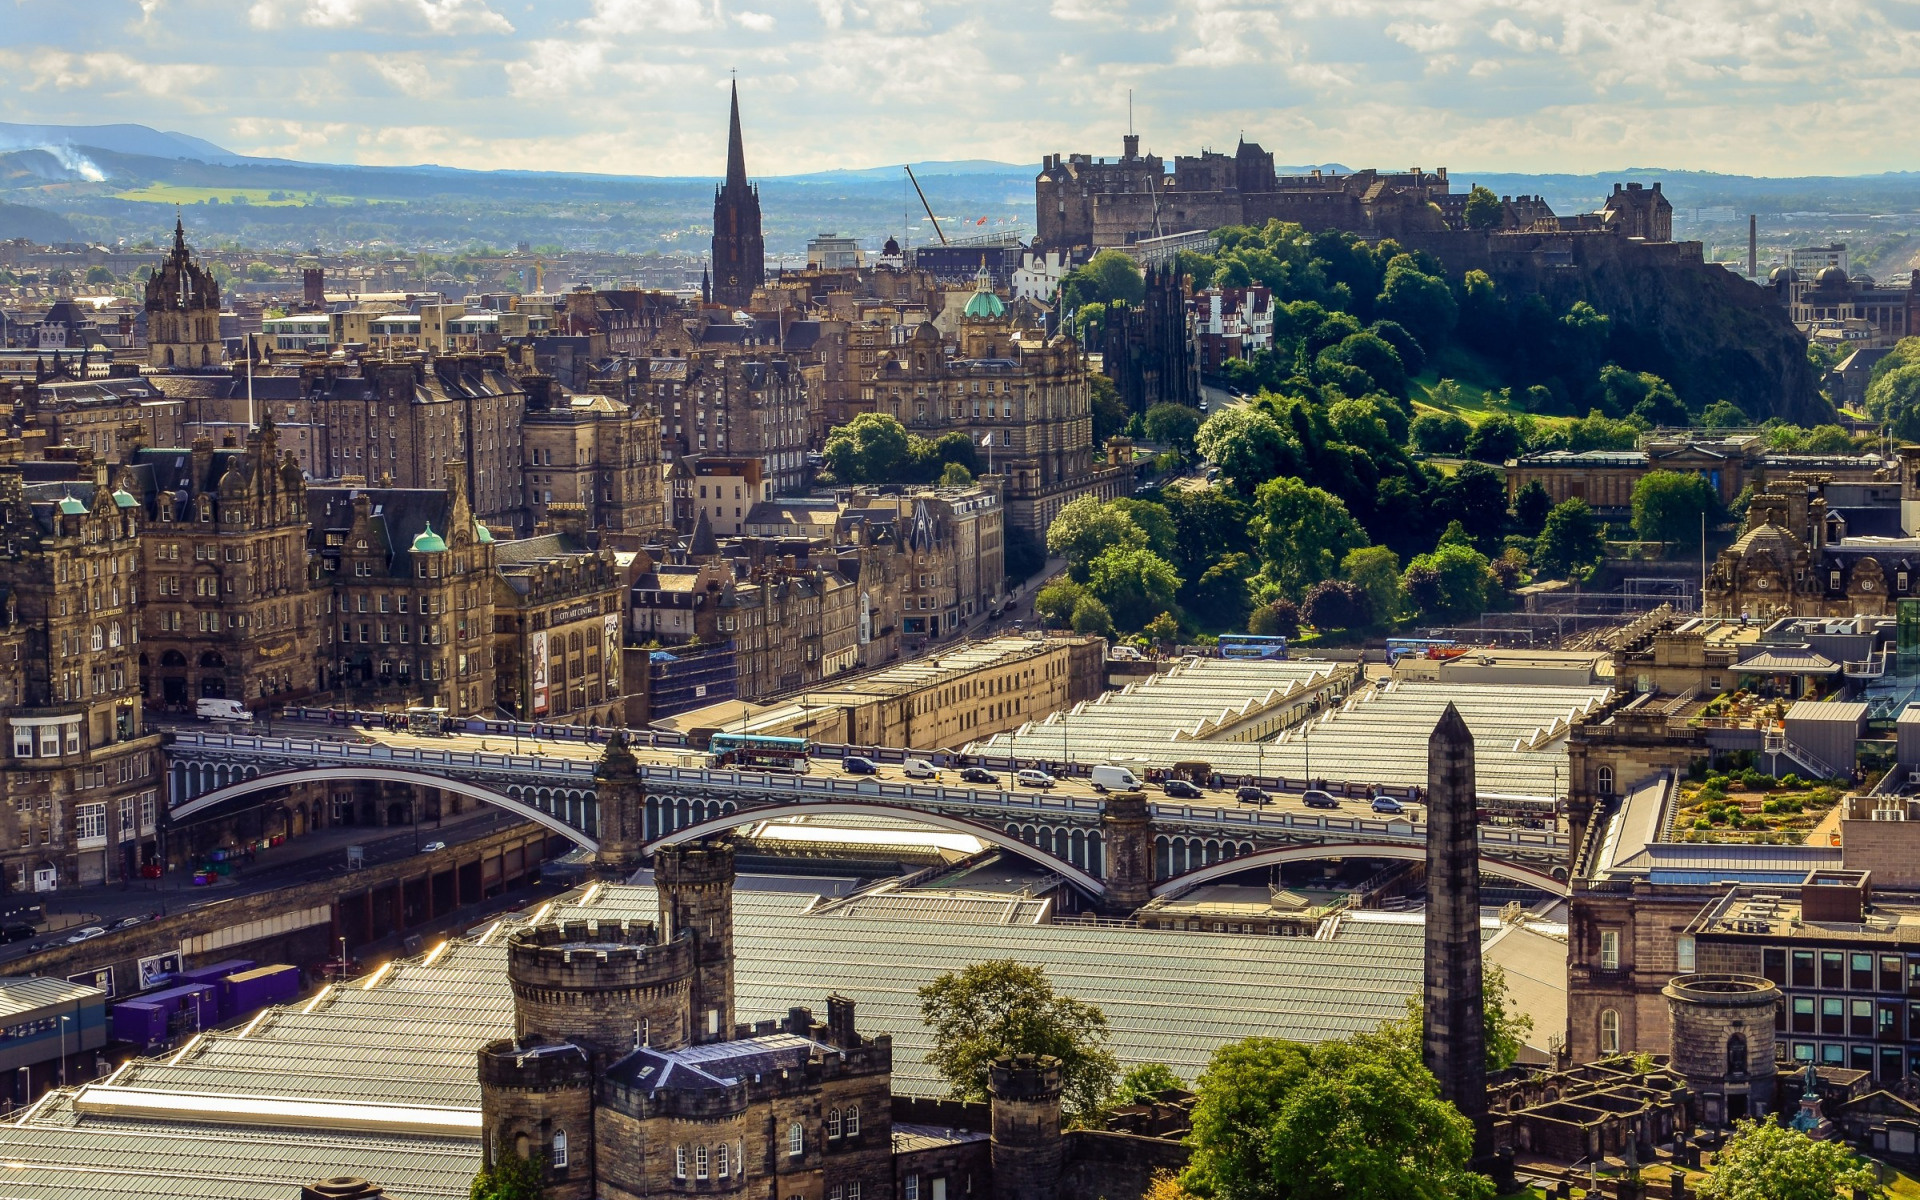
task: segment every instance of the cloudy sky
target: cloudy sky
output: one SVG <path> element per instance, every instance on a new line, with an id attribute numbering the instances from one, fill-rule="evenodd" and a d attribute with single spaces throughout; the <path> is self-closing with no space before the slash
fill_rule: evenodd
<path id="1" fill-rule="evenodd" d="M 1030 164 L 1049 151 L 1117 152 L 1130 90 L 1146 146 L 1167 155 L 1209 145 L 1229 148 L 1242 130 L 1286 162 L 1588 172 L 1635 166 L 1708 169 L 1750 174 L 1855 173 L 1920 167 L 1902 116 L 1920 96 L 1920 2 L 1911 0 L 1145 0 L 0 0 L 0 119 L 36 123 L 138 122 L 197 135 L 244 153 L 355 163 L 562 169 L 657 175 L 716 174 L 723 168 L 725 82 L 738 71 L 752 172 L 778 174 L 929 159 L 989 158 Z"/>

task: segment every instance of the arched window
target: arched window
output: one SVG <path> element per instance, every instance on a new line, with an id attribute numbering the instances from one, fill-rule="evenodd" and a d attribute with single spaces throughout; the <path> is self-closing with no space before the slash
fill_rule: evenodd
<path id="1" fill-rule="evenodd" d="M 1616 1054 L 1620 1052 L 1620 1020 L 1618 1010 L 1608 1009 L 1600 1013 L 1600 1042 L 1599 1049 L 1602 1054 Z"/>
<path id="2" fill-rule="evenodd" d="M 839 1138 L 842 1133 L 842 1118 L 838 1109 L 828 1109 L 826 1133 L 828 1138 Z"/>
<path id="3" fill-rule="evenodd" d="M 518 1133 L 515 1139 L 515 1154 L 522 1159 L 529 1157 L 529 1137 L 524 1133 Z"/>
<path id="4" fill-rule="evenodd" d="M 1727 1046 L 1727 1072 L 1729 1077 L 1738 1077 L 1746 1075 L 1748 1070 L 1748 1047 L 1744 1035 L 1735 1032 L 1729 1039 Z"/>
<path id="5" fill-rule="evenodd" d="M 804 1154 L 804 1130 L 800 1122 L 796 1121 L 790 1124 L 788 1131 L 788 1140 L 789 1156 L 797 1158 Z"/>
<path id="6" fill-rule="evenodd" d="M 704 1145 L 695 1147 L 695 1178 L 703 1180 L 709 1178 L 709 1148 Z"/>
<path id="7" fill-rule="evenodd" d="M 562 1129 L 555 1131 L 552 1138 L 551 1157 L 551 1165 L 555 1168 L 566 1168 L 569 1162 L 568 1157 L 568 1141 L 566 1132 Z"/>
<path id="8" fill-rule="evenodd" d="M 122 647 L 122 629 L 119 621 L 114 621 L 109 625 L 108 646 L 115 649 Z"/>
<path id="9" fill-rule="evenodd" d="M 1596 791 L 1603 795 L 1612 795 L 1614 791 L 1614 772 L 1612 767 L 1608 765 L 1602 765 L 1596 771 Z"/>
<path id="10" fill-rule="evenodd" d="M 715 1173 L 717 1178 L 728 1178 L 730 1171 L 730 1148 L 723 1142 L 717 1148 L 716 1152 Z"/>
<path id="11" fill-rule="evenodd" d="M 91 631 L 91 650 L 100 651 L 105 648 L 105 637 L 104 628 L 99 625 L 94 625 Z"/>
<path id="12" fill-rule="evenodd" d="M 845 1111 L 844 1120 L 844 1131 L 846 1136 L 853 1137 L 859 1135 L 860 1125 L 860 1115 L 857 1105 L 852 1105 Z"/>

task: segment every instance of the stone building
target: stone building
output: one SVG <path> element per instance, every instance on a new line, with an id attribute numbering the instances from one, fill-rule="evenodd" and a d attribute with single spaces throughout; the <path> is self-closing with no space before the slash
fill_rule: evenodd
<path id="1" fill-rule="evenodd" d="M 803 492 L 809 477 L 806 456 L 810 443 L 810 399 L 799 363 L 779 353 L 737 353 L 730 350 L 722 352 L 700 351 L 686 361 L 684 383 L 663 438 L 679 457 L 755 458 L 774 493 Z"/>
<path id="2" fill-rule="evenodd" d="M 520 430 L 526 483 L 525 528 L 538 531 L 549 523 L 549 505 L 577 505 L 585 511 L 587 528 L 597 531 L 604 540 L 635 548 L 666 529 L 659 416 L 649 401 L 641 398 L 638 383 L 627 378 L 610 381 L 612 387 L 631 382 L 629 399 L 598 393 L 570 394 L 549 377 L 533 375 L 519 379 L 526 393 L 527 412 Z"/>
<path id="3" fill-rule="evenodd" d="M 746 307 L 765 277 L 761 213 L 757 187 L 750 183 L 746 174 L 736 83 L 732 89 L 726 179 L 715 192 L 711 259 L 712 265 L 711 302 L 735 308 Z"/>
<path id="4" fill-rule="evenodd" d="M 584 539 L 584 512 L 555 508 L 568 529 L 562 532 L 495 544 L 494 631 L 497 707 L 523 720 L 588 724 L 617 724 L 624 718 L 622 677 L 625 589 L 610 548 L 590 549 Z"/>
<path id="5" fill-rule="evenodd" d="M 486 526 L 478 522 L 467 500 L 465 463 L 448 463 L 444 489 L 377 489 L 317 487 L 309 488 L 310 550 L 320 559 L 322 584 L 327 590 L 320 650 L 322 676 L 339 702 L 361 707 L 439 706 L 456 716 L 492 712 L 496 702 L 495 617 L 495 541 Z"/>
<path id="6" fill-rule="evenodd" d="M 4 596 L 4 629 L 0 631 L 0 689 L 11 734 L 0 782 L 6 796 L 0 828 L 0 864 L 8 890 L 47 890 L 65 883 L 94 883 L 130 877 L 157 853 L 154 842 L 160 782 L 159 735 L 145 731 L 138 664 L 142 594 L 139 505 L 132 495 L 108 485 L 106 464 L 88 462 L 90 478 L 63 483 L 26 484 L 18 466 L 0 467 L 0 595 Z"/>
<path id="7" fill-rule="evenodd" d="M 1672 205 L 1663 194 L 1661 183 L 1656 181 L 1649 187 L 1637 182 L 1623 184 L 1615 183 L 1601 210 L 1603 219 L 1616 226 L 1625 236 L 1651 242 L 1672 242 Z"/>
<path id="8" fill-rule="evenodd" d="M 1920 562 L 1920 540 L 1908 528 L 1909 512 L 1920 495 L 1920 447 L 1904 447 L 1898 481 L 1838 482 L 1822 473 L 1792 474 L 1770 482 L 1752 497 L 1741 537 L 1717 556 L 1704 588 L 1705 612 L 1710 616 L 1755 618 L 1880 615 L 1890 612 L 1896 600 L 1920 594 L 1913 568 Z"/>
<path id="9" fill-rule="evenodd" d="M 858 571 L 872 600 L 876 573 L 897 579 L 899 586 L 883 590 L 880 604 L 869 603 L 869 627 L 896 623 L 908 652 L 956 635 L 982 621 L 1001 606 L 1006 576 L 1003 476 L 989 475 L 964 488 L 854 489 L 844 495 L 835 524 L 835 545 L 869 547 L 897 559 L 873 572 L 864 562 Z"/>
<path id="10" fill-rule="evenodd" d="M 318 674 L 322 599 L 307 551 L 308 526 L 307 485 L 292 455 L 279 455 L 275 428 L 270 416 L 239 446 L 216 447 L 203 437 L 190 448 L 134 448 L 119 478 L 139 506 L 147 598 L 140 615 L 143 645 L 139 658 L 142 687 L 149 702 L 170 711 L 189 711 L 200 698 L 234 698 L 249 704 L 288 704 L 321 690 Z"/>
<path id="11" fill-rule="evenodd" d="M 183 224 L 177 219 L 172 252 L 148 278 L 144 294 L 149 366 L 160 368 L 218 367 L 225 361 L 224 344 L 220 329 L 220 286 L 210 273 L 195 263 L 185 242 Z"/>
<path id="12" fill-rule="evenodd" d="M 1145 272 L 1145 296 L 1138 307 L 1119 302 L 1108 307 L 1102 339 L 1102 372 L 1113 381 L 1120 400 L 1132 412 L 1142 412 L 1156 403 L 1176 403 L 1194 407 L 1200 403 L 1199 373 L 1188 328 L 1188 300 L 1186 281 L 1175 266 L 1148 265 Z"/>

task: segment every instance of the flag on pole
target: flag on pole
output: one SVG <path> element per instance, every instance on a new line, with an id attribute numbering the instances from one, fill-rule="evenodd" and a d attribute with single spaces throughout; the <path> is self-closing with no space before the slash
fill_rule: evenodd
<path id="1" fill-rule="evenodd" d="M 993 443 L 993 433 L 990 431 L 983 436 L 980 445 L 990 447 Z"/>

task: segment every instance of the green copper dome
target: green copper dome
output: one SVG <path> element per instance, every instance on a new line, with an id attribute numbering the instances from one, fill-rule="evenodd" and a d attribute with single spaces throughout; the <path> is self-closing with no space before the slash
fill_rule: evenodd
<path id="1" fill-rule="evenodd" d="M 964 314 L 966 318 L 977 318 L 996 319 L 1004 315 L 1006 305 L 992 290 L 979 290 L 970 298 L 965 307 Z"/>
<path id="2" fill-rule="evenodd" d="M 492 544 L 495 540 L 489 528 L 482 523 L 475 522 L 475 533 L 476 541 L 481 544 Z"/>
<path id="3" fill-rule="evenodd" d="M 131 494 L 122 488 L 112 493 L 112 498 L 119 508 L 134 508 L 138 503 Z"/>
<path id="4" fill-rule="evenodd" d="M 445 552 L 448 548 L 447 544 L 439 535 L 435 534 L 429 522 L 421 534 L 416 537 L 411 546 L 412 553 L 432 553 Z"/>
<path id="5" fill-rule="evenodd" d="M 58 506 L 61 513 L 67 515 L 82 515 L 89 511 L 84 503 L 68 494 L 61 499 Z"/>

